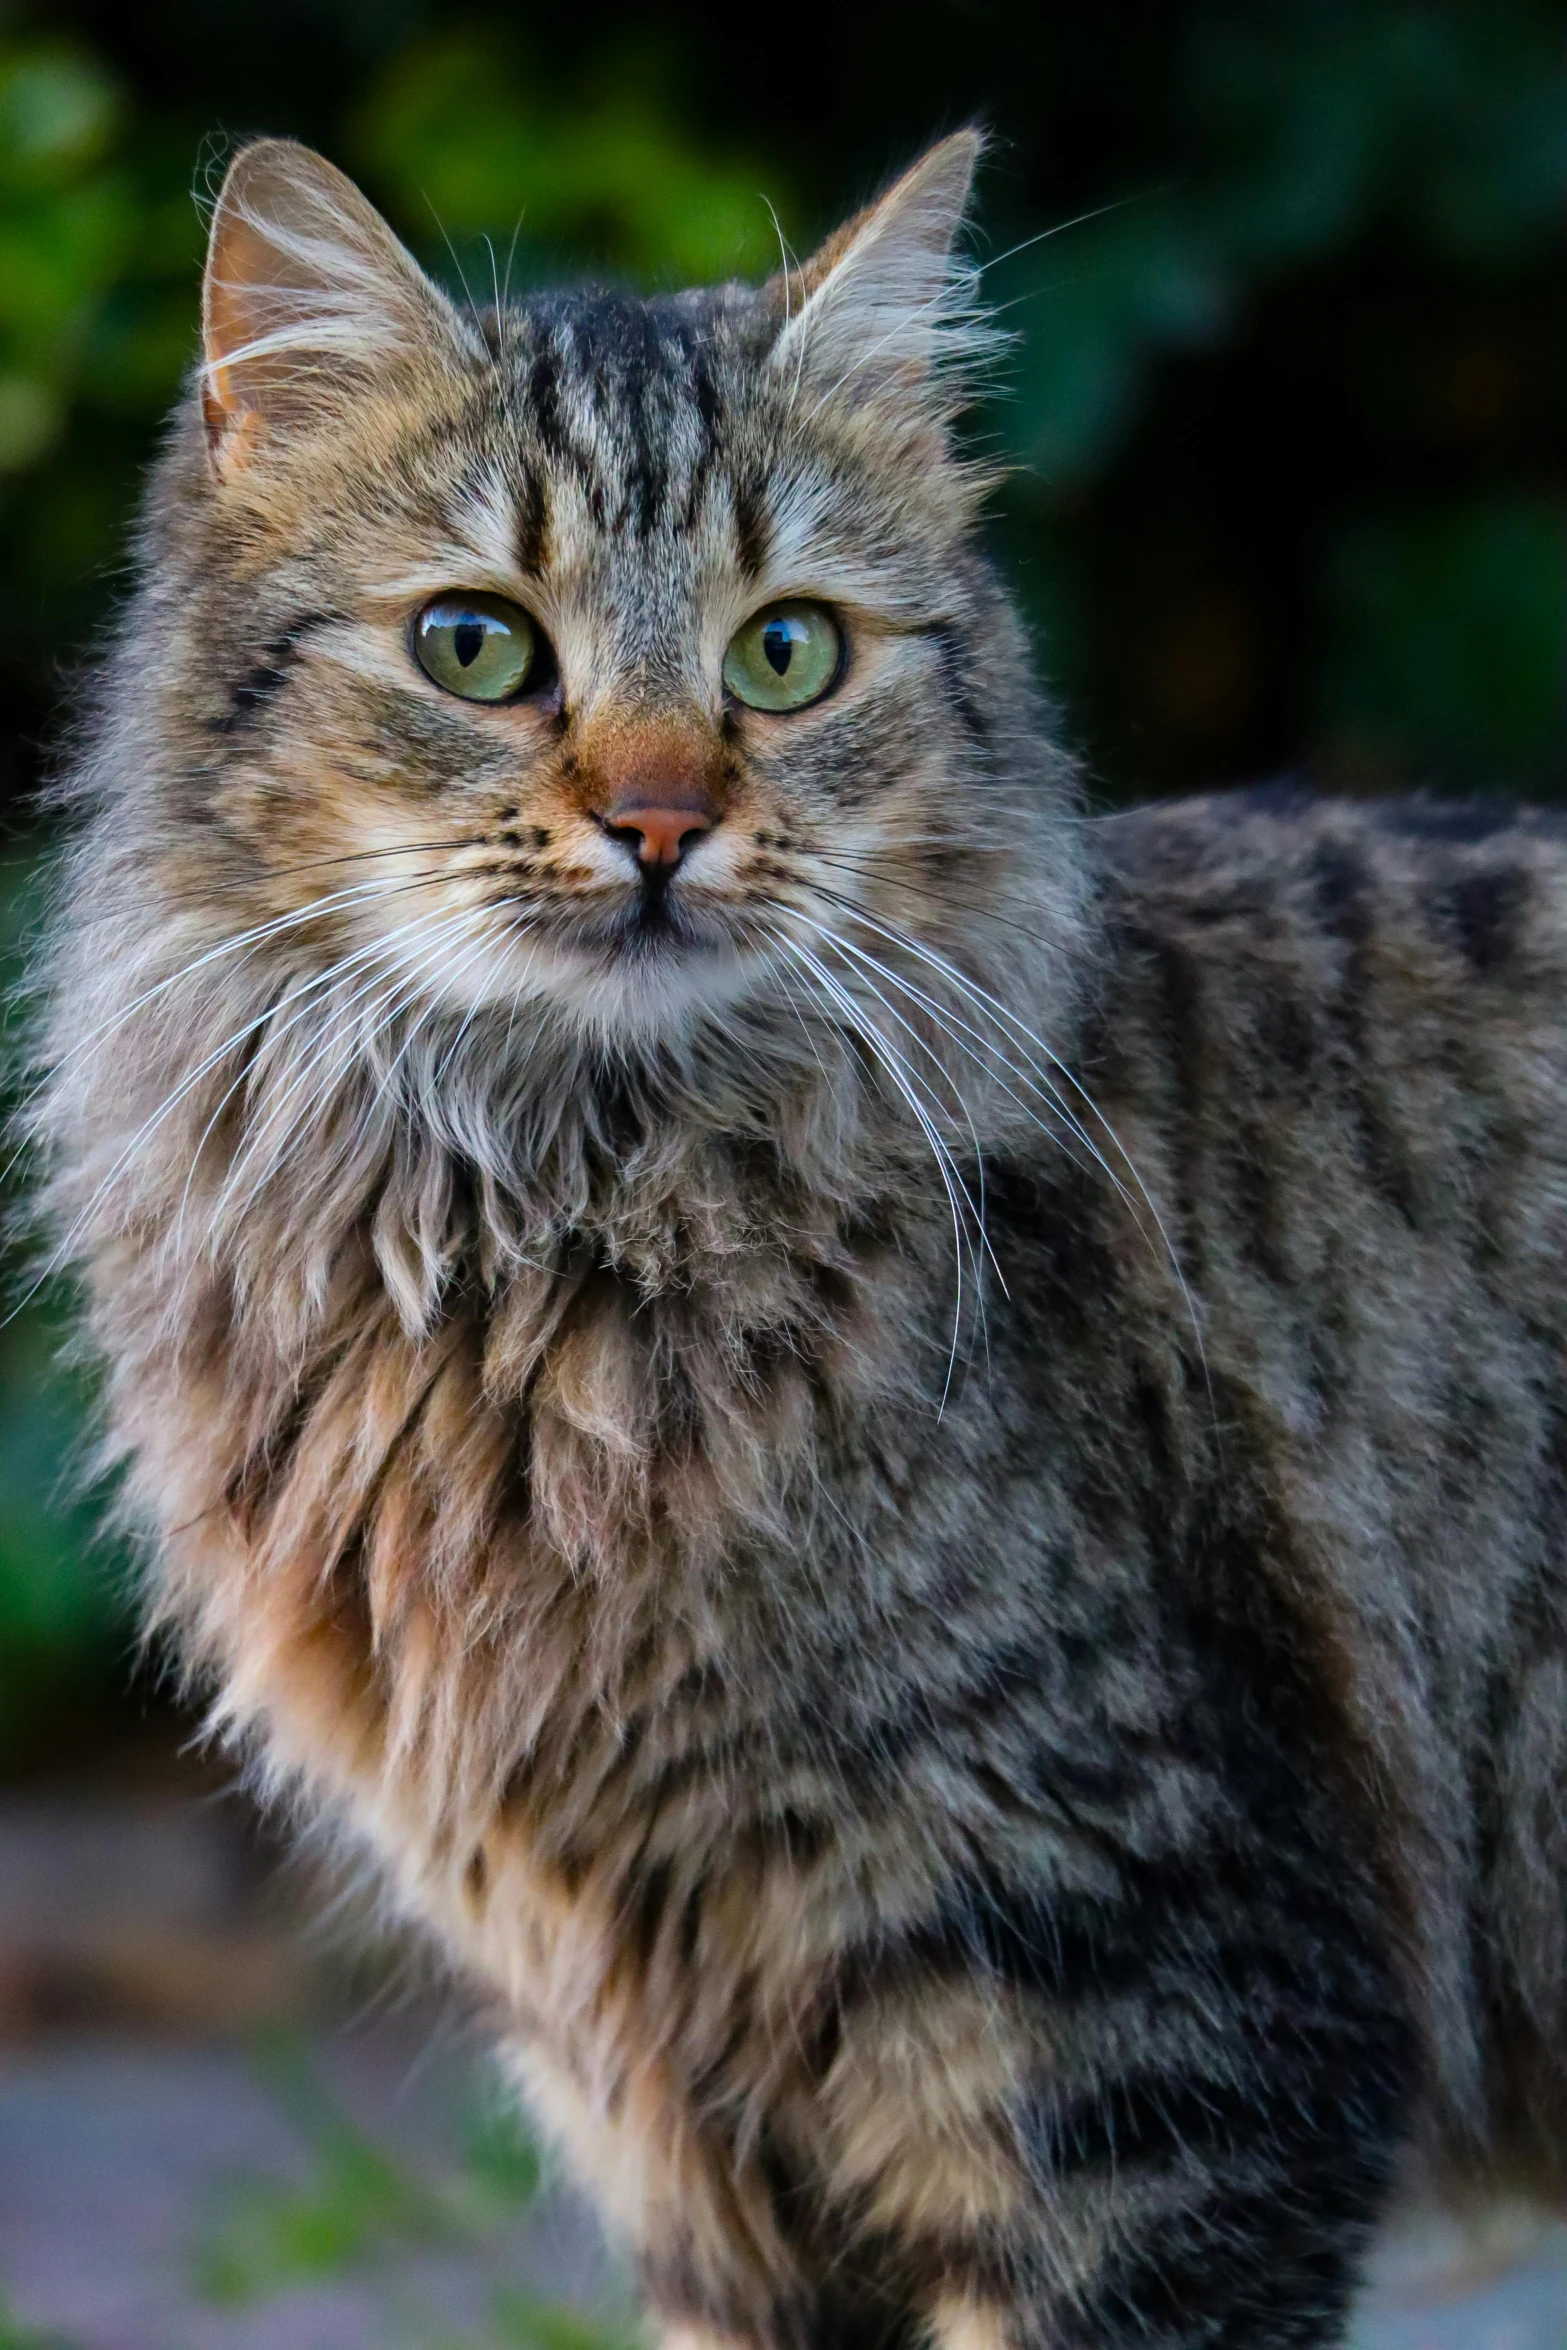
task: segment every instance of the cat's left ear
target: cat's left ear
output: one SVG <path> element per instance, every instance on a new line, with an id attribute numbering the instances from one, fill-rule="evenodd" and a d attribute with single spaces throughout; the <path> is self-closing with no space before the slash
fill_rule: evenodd
<path id="1" fill-rule="evenodd" d="M 773 366 L 795 380 L 809 383 L 820 400 L 838 399 L 848 406 L 883 404 L 940 417 L 961 405 L 963 367 L 981 357 L 996 338 L 976 303 L 976 272 L 954 255 L 984 140 L 970 127 L 951 135 L 932 148 L 875 203 L 850 220 L 796 274 L 777 283 L 788 316 L 773 350 Z"/>
<path id="2" fill-rule="evenodd" d="M 241 148 L 229 168 L 214 210 L 203 287 L 201 396 L 209 450 L 220 477 L 249 464 L 263 446 L 329 422 L 378 375 L 460 357 L 469 340 L 456 312 L 350 180 L 318 154 L 290 140 L 262 139 Z"/>

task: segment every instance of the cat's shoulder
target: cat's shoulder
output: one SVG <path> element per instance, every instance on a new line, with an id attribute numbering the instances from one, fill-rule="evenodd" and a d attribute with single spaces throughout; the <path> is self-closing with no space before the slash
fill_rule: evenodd
<path id="1" fill-rule="evenodd" d="M 1095 865 L 1110 884 L 1190 890 L 1197 897 L 1243 876 L 1290 875 L 1306 867 L 1358 857 L 1370 870 L 1417 874 L 1472 863 L 1477 852 L 1494 861 L 1511 853 L 1546 862 L 1567 862 L 1567 811 L 1498 797 L 1447 798 L 1427 793 L 1359 800 L 1323 793 L 1291 778 L 1265 784 L 1157 801 L 1099 817 L 1090 823 Z"/>
<path id="2" fill-rule="evenodd" d="M 1097 819 L 1089 826 L 1091 863 L 1109 920 L 1162 933 L 1204 934 L 1217 951 L 1225 934 L 1261 940 L 1302 929 L 1349 943 L 1398 930 L 1455 950 L 1476 970 L 1501 971 L 1523 939 L 1551 940 L 1567 954 L 1567 812 L 1494 797 L 1455 799 L 1423 794 L 1356 801 L 1288 782 L 1159 802 Z"/>

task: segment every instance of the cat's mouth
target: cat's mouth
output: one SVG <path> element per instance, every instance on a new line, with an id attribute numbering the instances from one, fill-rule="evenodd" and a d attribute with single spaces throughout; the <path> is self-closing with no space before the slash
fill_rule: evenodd
<path id="1" fill-rule="evenodd" d="M 683 945 L 695 943 L 687 926 L 682 923 L 665 898 L 640 901 L 631 911 L 627 919 L 624 934 L 627 951 L 638 952 L 654 951 L 662 945 L 676 951 Z"/>
<path id="2" fill-rule="evenodd" d="M 735 965 L 741 958 L 745 943 L 733 927 L 691 916 L 677 907 L 661 904 L 631 908 L 603 937 L 596 950 L 599 964 L 624 973 L 649 974 L 656 971 L 681 974 L 697 983 L 703 974 L 715 978 L 721 967 Z"/>
<path id="3" fill-rule="evenodd" d="M 598 962 L 645 964 L 657 961 L 686 962 L 735 955 L 745 943 L 734 909 L 694 900 L 688 891 L 667 885 L 636 889 L 614 906 L 577 915 L 572 924 L 573 942 Z"/>
<path id="4" fill-rule="evenodd" d="M 750 993 L 766 963 L 765 945 L 743 906 L 727 901 L 693 903 L 680 891 L 656 896 L 629 893 L 617 904 L 577 905 L 531 925 L 522 943 L 526 957 L 524 987 L 541 992 L 598 1033 L 622 1041 L 633 1036 L 660 1036 L 693 1018 L 723 1014 Z"/>
<path id="5" fill-rule="evenodd" d="M 534 996 L 550 1001 L 605 1034 L 661 1031 L 668 1022 L 726 1010 L 751 992 L 769 967 L 770 931 L 761 906 L 743 890 L 690 889 L 683 881 L 673 888 L 598 888 L 505 902 L 494 909 L 505 918 L 499 957 L 480 983 L 497 1002 L 513 1002 Z M 465 996 L 477 977 L 471 967 L 458 994 Z"/>

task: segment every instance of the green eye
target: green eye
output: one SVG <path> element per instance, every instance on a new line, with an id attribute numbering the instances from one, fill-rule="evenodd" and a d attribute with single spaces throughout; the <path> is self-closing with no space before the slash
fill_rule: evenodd
<path id="1" fill-rule="evenodd" d="M 778 604 L 756 615 L 740 629 L 730 643 L 723 664 L 723 683 L 738 700 L 753 708 L 776 712 L 796 710 L 818 699 L 837 678 L 843 643 L 838 625 L 824 607 L 810 602 Z"/>
<path id="2" fill-rule="evenodd" d="M 540 641 L 532 622 L 519 607 L 501 598 L 478 593 L 441 596 L 424 607 L 414 622 L 413 647 L 420 666 L 441 687 L 464 698 L 487 703 L 505 702 L 523 689 L 535 667 Z"/>

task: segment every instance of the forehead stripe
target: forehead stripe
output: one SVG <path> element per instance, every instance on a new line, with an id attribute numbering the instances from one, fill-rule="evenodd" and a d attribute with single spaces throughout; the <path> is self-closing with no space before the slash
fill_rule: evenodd
<path id="1" fill-rule="evenodd" d="M 735 481 L 732 492 L 736 540 L 736 559 L 739 570 L 748 583 L 753 584 L 761 577 L 770 550 L 771 527 L 761 482 L 756 475 L 749 473 Z"/>
<path id="2" fill-rule="evenodd" d="M 546 479 L 537 467 L 524 463 L 519 480 L 516 503 L 516 550 L 519 567 L 525 575 L 537 577 L 545 570 L 549 557 L 549 499 Z"/>
<path id="3" fill-rule="evenodd" d="M 694 320 L 670 316 L 661 306 L 611 295 L 595 297 L 564 314 L 558 297 L 533 307 L 528 317 L 535 344 L 522 373 L 525 409 L 538 454 L 538 473 L 521 472 L 515 498 L 518 559 L 525 571 L 536 574 L 550 561 L 550 473 L 557 468 L 579 483 L 594 523 L 642 540 L 670 524 L 693 529 L 727 449 L 727 418 L 708 338 Z M 760 480 L 731 490 L 739 566 L 748 581 L 759 577 L 771 544 Z"/>

